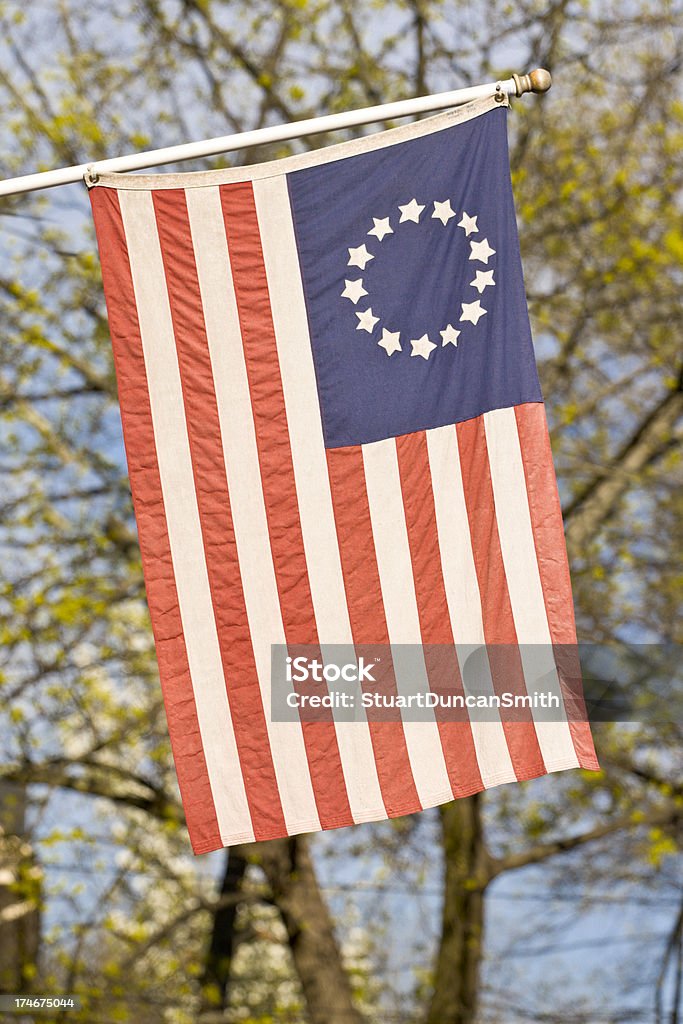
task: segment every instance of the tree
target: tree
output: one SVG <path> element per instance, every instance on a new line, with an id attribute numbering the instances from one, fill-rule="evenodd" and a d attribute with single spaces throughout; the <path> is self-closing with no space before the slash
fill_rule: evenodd
<path id="1" fill-rule="evenodd" d="M 495 78 L 538 65 L 550 66 L 557 82 L 549 97 L 515 103 L 511 124 L 511 157 L 528 291 L 563 500 L 581 636 L 604 644 L 657 644 L 680 641 L 681 572 L 674 539 L 681 534 L 679 431 L 683 396 L 679 345 L 681 263 L 681 11 L 675 3 L 612 2 L 493 3 L 476 10 L 459 0 L 395 0 L 364 5 L 322 0 L 178 0 L 141 0 L 76 8 L 69 0 L 24 6 L 12 0 L 0 7 L 6 175 L 208 136 Z M 115 402 L 116 394 L 96 257 L 83 191 L 76 187 L 5 202 L 1 210 L 9 254 L 0 272 L 2 540 L 6 579 L 0 590 L 3 776 L 20 789 L 28 817 L 13 832 L 41 856 L 64 847 L 83 894 L 67 892 L 72 943 L 42 937 L 38 978 L 88 995 L 87 1020 L 112 1020 L 106 1001 L 138 1020 L 167 1011 L 190 1020 L 203 999 L 205 1017 L 228 1004 L 239 983 L 240 955 L 260 941 L 262 903 L 278 908 L 281 923 L 273 942 L 287 941 L 294 988 L 283 995 L 289 1014 L 302 997 L 309 1021 L 344 1024 L 383 1012 L 358 1001 L 314 867 L 316 844 L 303 837 L 233 852 L 218 896 L 200 867 L 188 861 L 150 637 Z M 410 1010 L 431 1024 L 468 1024 L 476 1020 L 593 1020 L 576 1003 L 518 1004 L 497 990 L 484 959 L 488 897 L 495 879 L 540 864 L 550 892 L 572 877 L 584 894 L 602 877 L 681 895 L 666 873 L 680 827 L 681 794 L 672 783 L 681 736 L 677 723 L 643 721 L 624 729 L 608 724 L 598 730 L 603 775 L 573 774 L 451 803 L 437 816 L 368 829 L 367 863 L 399 864 L 403 847 L 424 837 L 443 857 L 442 917 L 434 967 Z M 650 1007 L 673 1024 L 681 986 L 679 905 L 674 906 L 660 966 L 652 966 Z M 236 163 L 283 155 L 289 146 L 236 154 Z M 93 871 L 107 882 L 94 906 L 87 893 Z M 261 981 L 279 976 L 264 955 Z M 645 665 L 643 693 L 652 689 L 655 672 Z M 260 1007 L 275 1018 L 285 1003 Z M 60 898 L 47 889 L 46 911 Z M 98 850 L 110 851 L 98 869 Z"/>

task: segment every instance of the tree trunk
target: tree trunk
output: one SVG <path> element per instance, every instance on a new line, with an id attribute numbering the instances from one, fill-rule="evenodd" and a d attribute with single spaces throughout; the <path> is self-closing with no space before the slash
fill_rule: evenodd
<path id="1" fill-rule="evenodd" d="M 36 861 L 31 845 L 26 841 L 25 828 L 26 794 L 23 786 L 16 786 L 2 782 L 0 786 L 0 993 L 29 993 L 40 947 L 41 929 L 40 903 L 41 899 L 42 873 Z"/>
<path id="2" fill-rule="evenodd" d="M 233 847 L 227 852 L 224 872 L 220 893 L 221 903 L 215 913 L 202 984 L 203 1000 L 202 1013 L 225 1009 L 228 1001 L 231 966 L 237 945 L 237 937 L 235 925 L 242 884 L 247 867 L 247 861 L 240 847 Z"/>
<path id="3" fill-rule="evenodd" d="M 427 1017 L 427 1024 L 473 1024 L 476 1017 L 484 925 L 484 892 L 489 880 L 489 858 L 483 839 L 481 823 L 481 799 L 477 795 L 454 801 L 441 808 L 445 876 L 441 939 L 437 957 L 433 995 Z"/>
<path id="4" fill-rule="evenodd" d="M 352 1002 L 350 983 L 342 962 L 341 953 L 335 937 L 331 918 L 317 881 L 306 836 L 260 844 L 255 850 L 255 856 L 264 870 L 287 931 L 290 948 L 306 1002 L 311 1024 L 361 1024 L 362 1019 Z"/>

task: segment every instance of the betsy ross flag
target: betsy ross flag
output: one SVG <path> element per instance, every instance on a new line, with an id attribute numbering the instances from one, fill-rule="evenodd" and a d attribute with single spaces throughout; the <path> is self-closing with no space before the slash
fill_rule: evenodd
<path id="1" fill-rule="evenodd" d="M 499 784 L 572 767 L 598 768 L 585 716 L 567 713 L 577 688 L 552 647 L 576 641 L 561 515 L 528 320 L 509 173 L 505 102 L 486 99 L 420 122 L 277 162 L 215 172 L 145 176 L 103 174 L 91 191 L 113 344 L 128 464 L 168 724 L 188 827 L 195 851 L 408 814 Z M 331 710 L 285 722 L 271 712 L 272 649 L 353 649 L 385 644 L 384 693 L 435 686 L 435 662 L 453 693 L 465 694 L 464 651 L 501 649 L 505 657 L 486 656 L 479 671 L 481 692 L 526 694 L 530 687 L 528 650 L 551 652 L 543 681 L 564 709 L 547 721 L 530 708 L 450 718 L 435 708 L 417 721 L 401 711 L 358 710 L 353 721 L 338 721 Z M 404 660 L 391 654 L 412 645 L 408 681 Z"/>

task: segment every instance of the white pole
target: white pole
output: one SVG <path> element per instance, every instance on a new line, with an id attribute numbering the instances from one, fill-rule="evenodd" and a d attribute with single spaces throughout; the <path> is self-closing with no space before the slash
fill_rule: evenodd
<path id="1" fill-rule="evenodd" d="M 509 95 L 520 95 L 525 92 L 546 92 L 552 82 L 548 72 L 540 69 L 523 76 L 516 75 L 502 82 L 492 83 L 350 111 L 245 132 L 233 135 L 170 147 L 13 178 L 0 182 L 0 197 L 39 190 L 82 181 L 86 172 L 127 172 L 181 161 L 213 156 L 236 150 L 379 121 L 389 120 L 461 105 L 476 99 L 501 93 Z"/>

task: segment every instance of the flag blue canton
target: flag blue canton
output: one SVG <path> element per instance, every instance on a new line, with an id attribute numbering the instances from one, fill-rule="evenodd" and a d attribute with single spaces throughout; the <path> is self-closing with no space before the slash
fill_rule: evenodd
<path id="1" fill-rule="evenodd" d="M 361 444 L 467 420 L 492 410 L 541 400 L 527 310 L 509 170 L 505 109 L 494 109 L 479 117 L 420 137 L 288 174 L 288 184 L 304 289 L 326 446 L 332 448 Z"/>

